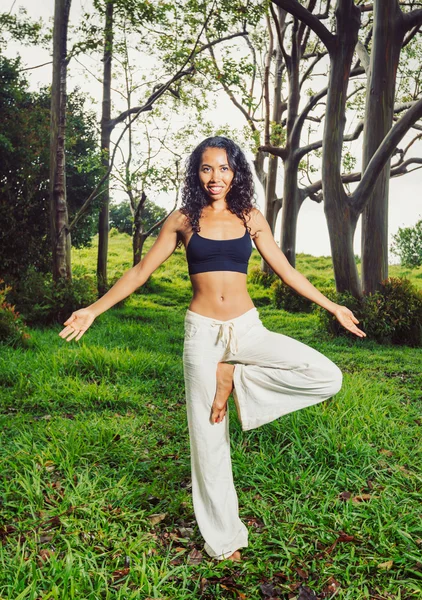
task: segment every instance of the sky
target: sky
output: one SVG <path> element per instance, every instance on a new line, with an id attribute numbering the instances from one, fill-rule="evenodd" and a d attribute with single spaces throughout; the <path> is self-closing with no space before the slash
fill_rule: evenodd
<path id="1" fill-rule="evenodd" d="M 412 227 L 422 216 L 422 170 L 418 170 L 413 173 L 390 180 L 389 221 L 390 243 L 393 235 L 401 227 Z M 297 251 L 318 256 L 322 255 L 327 256 L 331 255 L 328 231 L 322 205 L 308 199 L 303 204 L 299 214 L 297 234 Z M 25 7 L 32 19 L 42 18 L 45 22 L 53 17 L 54 7 L 54 0 L 0 0 L 0 12 L 17 11 L 20 6 Z M 245 119 L 222 91 L 218 96 L 216 108 L 209 115 L 216 127 L 229 123 L 233 127 L 244 127 Z M 74 62 L 69 69 L 68 91 L 78 85 L 90 98 L 101 98 L 100 85 L 86 71 L 81 65 Z M 20 44 L 11 42 L 5 52 L 10 58 L 20 54 L 23 62 L 28 68 L 50 62 L 51 57 L 48 51 L 38 47 L 24 47 Z M 51 63 L 38 68 L 26 70 L 26 74 L 32 89 L 36 90 L 39 86 L 51 83 Z M 70 17 L 71 23 L 76 23 L 81 14 L 82 7 L 90 7 L 90 0 L 73 0 Z M 361 229 L 359 218 L 354 240 L 354 253 L 360 256 L 360 235 Z M 165 208 L 170 208 L 173 203 L 172 198 L 163 195 L 152 199 Z M 256 205 L 264 212 L 264 199 L 262 190 L 257 186 L 258 197 Z M 360 144 L 357 140 L 351 147 L 353 153 L 360 157 Z M 352 131 L 354 127 L 353 115 L 351 115 L 345 131 Z M 276 229 L 275 239 L 279 244 L 280 213 Z M 398 262 L 398 258 L 390 252 L 389 263 Z M 89 67 L 89 57 L 82 57 L 79 61 Z M 326 76 L 320 75 L 320 85 L 326 85 Z M 418 145 L 414 144 L 413 155 L 417 155 Z M 278 189 L 282 190 L 282 176 L 278 183 Z M 419 156 L 422 151 L 422 145 L 419 141 Z M 96 107 L 97 111 L 101 110 L 100 102 Z"/>

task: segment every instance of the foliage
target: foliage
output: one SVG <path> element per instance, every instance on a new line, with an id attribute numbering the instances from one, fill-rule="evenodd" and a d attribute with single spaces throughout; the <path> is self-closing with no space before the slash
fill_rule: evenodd
<path id="1" fill-rule="evenodd" d="M 278 278 L 273 272 L 264 272 L 260 266 L 254 266 L 249 269 L 248 276 L 249 281 L 254 284 L 261 285 L 265 288 L 269 288 L 273 282 Z"/>
<path id="2" fill-rule="evenodd" d="M 0 55 L 0 110 L 2 117 L 0 136 L 0 276 L 17 278 L 22 277 L 29 263 L 41 271 L 48 272 L 51 267 L 51 251 L 49 237 L 49 154 L 50 98 L 49 91 L 45 88 L 36 93 L 29 91 L 27 81 L 21 73 L 20 58 L 10 60 Z M 66 150 L 68 199 L 70 218 L 82 204 L 87 194 L 94 186 L 99 173 L 95 123 L 94 115 L 84 110 L 84 96 L 76 90 L 68 95 L 68 141 Z M 75 246 L 86 245 L 95 233 L 94 211 L 83 220 L 72 235 L 72 240 Z"/>
<path id="3" fill-rule="evenodd" d="M 46 325 L 66 320 L 74 310 L 87 306 L 97 299 L 96 287 L 94 278 L 88 275 L 68 281 L 61 279 L 55 284 L 52 279 L 51 274 L 44 274 L 30 267 L 24 279 L 17 281 L 13 289 L 8 293 L 8 297 L 24 316 L 27 323 L 33 325 Z"/>
<path id="4" fill-rule="evenodd" d="M 388 344 L 407 345 L 415 347 L 422 346 L 422 292 L 415 287 L 408 278 L 390 277 L 383 281 L 381 290 L 371 294 L 366 294 L 360 299 L 355 298 L 349 293 L 341 293 L 333 292 L 327 295 L 336 303 L 347 306 L 354 314 L 359 321 L 359 327 L 366 333 L 368 338 L 374 339 L 379 343 Z M 342 327 L 334 316 L 319 306 L 317 310 L 323 328 L 328 330 L 331 334 L 338 335 L 355 336 Z"/>
<path id="5" fill-rule="evenodd" d="M 390 249 L 396 255 L 400 257 L 401 263 L 404 267 L 417 267 L 422 265 L 422 219 L 416 223 L 414 227 L 399 228 L 397 233 L 393 237 L 393 243 Z"/>
<path id="6" fill-rule="evenodd" d="M 110 226 L 115 228 L 120 233 L 126 233 L 132 236 L 133 230 L 133 217 L 129 201 L 125 201 L 118 204 L 113 202 L 110 206 Z M 148 198 L 143 205 L 142 215 L 143 231 L 147 231 L 157 222 L 167 215 L 167 211 L 150 200 Z M 161 226 L 153 231 L 152 235 L 155 236 L 160 232 Z"/>
<path id="7" fill-rule="evenodd" d="M 284 282 L 284 281 L 277 279 L 271 286 L 273 304 L 276 308 L 285 310 L 291 312 L 311 312 L 314 308 L 314 303 L 298 293 Z"/>
<path id="8" fill-rule="evenodd" d="M 41 19 L 34 21 L 28 16 L 28 12 L 24 7 L 20 6 L 17 11 L 18 15 L 12 13 L 11 9 L 7 12 L 0 13 L 0 46 L 6 46 L 9 38 L 19 41 L 20 44 L 25 45 L 37 44 L 46 47 L 48 42 L 50 41 L 51 35 L 43 30 L 43 23 Z"/>
<path id="9" fill-rule="evenodd" d="M 25 324 L 21 316 L 14 306 L 5 299 L 11 290 L 11 286 L 6 285 L 4 281 L 0 278 L 0 342 L 15 346 L 27 346 L 30 337 Z"/>

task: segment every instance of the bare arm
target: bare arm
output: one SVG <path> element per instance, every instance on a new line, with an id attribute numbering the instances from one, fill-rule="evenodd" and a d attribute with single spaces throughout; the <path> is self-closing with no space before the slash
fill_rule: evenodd
<path id="1" fill-rule="evenodd" d="M 177 243 L 177 234 L 181 221 L 181 213 L 177 209 L 166 219 L 154 244 L 138 264 L 126 271 L 110 290 L 94 303 L 87 307 L 74 312 L 64 323 L 66 327 L 58 334 L 68 341 L 74 338 L 79 339 L 92 323 L 96 317 L 131 294 L 139 287 L 145 283 L 149 277 L 175 250 Z"/>
<path id="2" fill-rule="evenodd" d="M 288 261 L 285 255 L 277 245 L 274 239 L 268 222 L 259 210 L 255 209 L 252 215 L 252 222 L 257 232 L 254 242 L 259 252 L 264 259 L 275 273 L 288 285 L 300 294 L 324 308 L 336 316 L 336 317 L 343 326 L 360 337 L 366 337 L 365 333 L 355 326 L 359 322 L 350 310 L 346 307 L 335 303 L 325 296 L 302 274 L 295 269 Z"/>

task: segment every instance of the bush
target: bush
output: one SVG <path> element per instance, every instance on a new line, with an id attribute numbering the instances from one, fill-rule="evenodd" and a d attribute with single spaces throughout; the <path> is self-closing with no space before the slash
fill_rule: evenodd
<path id="1" fill-rule="evenodd" d="M 6 296 L 11 292 L 12 288 L 6 285 L 2 279 L 0 279 L 0 341 L 9 345 L 16 346 L 29 346 L 28 342 L 30 337 L 23 319 L 13 305 L 6 301 Z"/>
<path id="2" fill-rule="evenodd" d="M 264 287 L 264 288 L 268 288 L 278 279 L 276 274 L 272 273 L 264 273 L 258 265 L 257 267 L 253 267 L 249 270 L 248 279 L 250 283 L 260 285 Z"/>
<path id="3" fill-rule="evenodd" d="M 93 303 L 97 298 L 97 292 L 94 280 L 90 277 L 75 278 L 70 282 L 62 279 L 55 285 L 50 274 L 45 275 L 30 267 L 26 275 L 13 289 L 8 296 L 24 317 L 27 323 L 45 325 L 58 322 L 63 323 L 75 310 Z"/>
<path id="4" fill-rule="evenodd" d="M 399 345 L 422 346 L 422 292 L 416 289 L 408 279 L 391 277 L 382 282 L 382 288 L 374 294 L 365 294 L 361 299 L 357 299 L 348 293 L 332 293 L 330 299 L 339 304 L 347 306 L 352 311 L 359 321 L 359 327 L 366 333 L 368 338 L 374 339 L 380 343 L 390 343 Z M 322 326 L 334 335 L 347 335 L 355 338 L 356 336 L 342 327 L 335 317 L 323 308 L 317 307 Z"/>
<path id="5" fill-rule="evenodd" d="M 278 279 L 272 283 L 271 290 L 273 305 L 279 309 L 283 309 L 290 312 L 311 312 L 314 308 L 314 303 L 298 293 L 280 279 Z"/>

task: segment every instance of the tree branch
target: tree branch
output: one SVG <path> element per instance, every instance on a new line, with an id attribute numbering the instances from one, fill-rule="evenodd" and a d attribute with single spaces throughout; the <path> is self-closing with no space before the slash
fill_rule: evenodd
<path id="1" fill-rule="evenodd" d="M 272 0 L 272 2 L 288 12 L 313 30 L 315 34 L 319 37 L 326 47 L 329 52 L 333 49 L 335 37 L 316 16 L 311 13 L 296 0 Z"/>
<path id="2" fill-rule="evenodd" d="M 404 39 L 402 46 L 403 49 L 415 36 L 420 30 L 421 25 L 419 24 L 412 29 Z"/>
<path id="3" fill-rule="evenodd" d="M 287 156 L 287 152 L 285 148 L 281 147 L 274 146 L 270 144 L 259 146 L 258 150 L 262 152 L 268 152 L 273 155 L 280 157 L 283 161 Z"/>
<path id="4" fill-rule="evenodd" d="M 419 99 L 391 129 L 382 142 L 368 164 L 361 181 L 357 188 L 348 199 L 349 203 L 354 206 L 358 213 L 362 211 L 368 198 L 370 191 L 382 170 L 389 160 L 398 144 L 407 132 L 422 116 L 422 99 Z"/>
<path id="5" fill-rule="evenodd" d="M 322 180 L 320 180 L 304 188 L 300 189 L 300 193 L 304 200 L 309 197 L 312 201 L 320 202 L 323 198 L 319 193 L 322 189 Z M 412 164 L 422 165 L 422 158 L 409 158 L 408 160 L 404 161 L 397 166 L 392 168 L 390 172 L 390 178 L 401 176 L 417 169 L 408 170 L 407 167 Z M 341 182 L 345 184 L 359 182 L 362 176 L 362 172 L 352 172 L 354 173 L 341 174 Z"/>
<path id="6" fill-rule="evenodd" d="M 303 75 L 299 83 L 299 89 L 301 89 L 304 83 L 309 76 L 312 72 L 317 63 L 325 56 L 327 55 L 327 51 L 322 53 L 318 53 L 315 58 L 311 63 Z"/>
<path id="7" fill-rule="evenodd" d="M 422 24 L 422 9 L 417 9 L 407 13 L 403 13 L 403 20 L 405 31 L 408 31 L 415 27 L 420 27 Z"/>
<path id="8" fill-rule="evenodd" d="M 321 148 L 323 144 L 323 140 L 321 140 L 312 143 L 300 148 L 295 152 L 295 156 L 300 160 L 304 156 L 310 152 Z M 358 139 L 363 130 L 364 126 L 364 122 L 362 119 L 357 125 L 353 133 L 344 136 L 343 139 L 344 142 L 351 141 Z"/>

